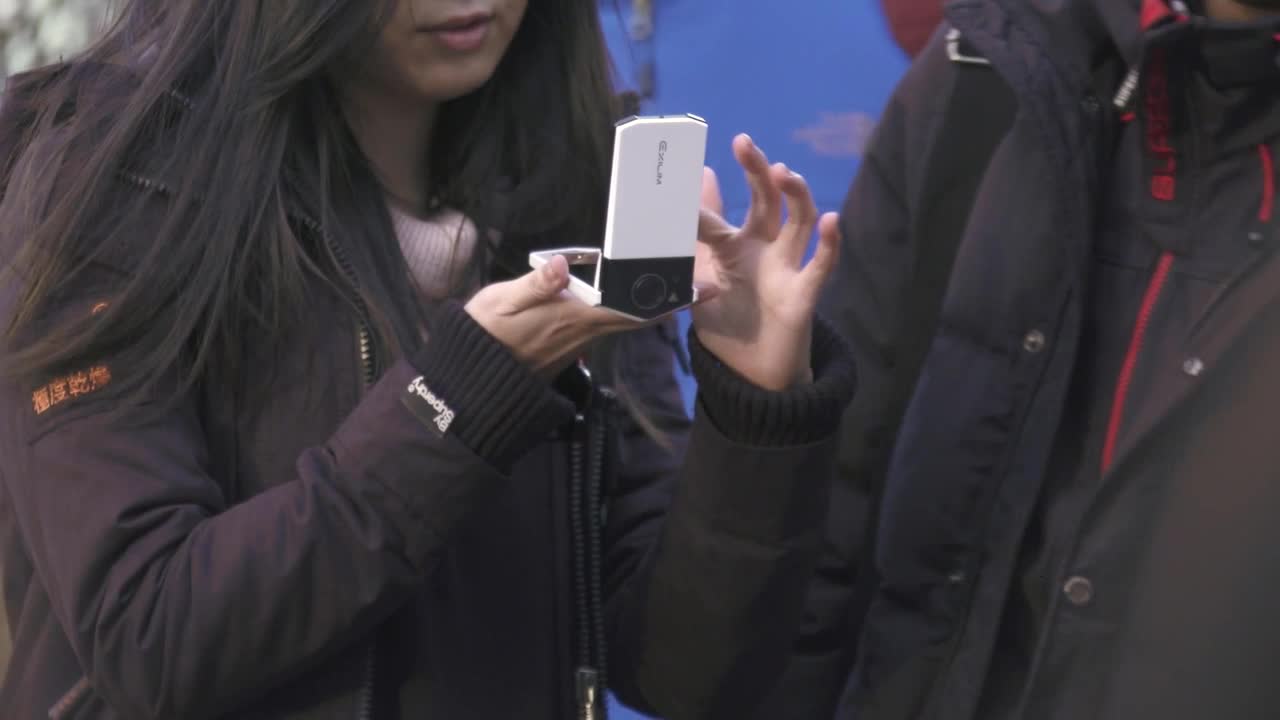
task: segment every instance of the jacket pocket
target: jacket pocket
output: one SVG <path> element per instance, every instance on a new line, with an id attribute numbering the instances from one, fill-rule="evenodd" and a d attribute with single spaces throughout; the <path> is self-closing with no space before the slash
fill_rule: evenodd
<path id="1" fill-rule="evenodd" d="M 81 679 L 58 700 L 48 711 L 48 720 L 68 720 L 73 717 L 76 710 L 85 706 L 92 695 L 90 682 L 87 677 Z"/>

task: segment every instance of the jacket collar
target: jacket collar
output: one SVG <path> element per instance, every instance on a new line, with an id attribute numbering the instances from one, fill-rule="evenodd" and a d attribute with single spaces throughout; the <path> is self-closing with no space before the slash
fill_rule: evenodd
<path id="1" fill-rule="evenodd" d="M 1076 98 L 1089 87 L 1098 56 L 1111 48 L 1111 39 L 1103 17 L 1098 13 L 1093 0 L 947 0 L 946 15 L 949 22 L 976 45 L 980 54 L 987 58 L 1018 94 L 1035 90 L 1050 91 L 1044 84 L 1047 80 Z M 1095 0 L 1099 3 L 1114 3 L 1120 6 L 1136 5 L 1137 0 Z"/>
<path id="2" fill-rule="evenodd" d="M 1096 68 L 1103 59 L 1118 55 L 1135 74 L 1128 81 L 1134 86 L 1148 47 L 1177 35 L 1192 34 L 1201 68 L 1215 85 L 1230 87 L 1280 79 L 1280 17 L 1251 23 L 1222 23 L 1201 16 L 1202 0 L 948 0 L 947 18 L 978 46 L 980 53 L 1008 77 L 1025 71 L 1038 84 L 1045 79 L 1043 72 L 1028 72 L 1027 62 L 1044 62 L 1074 95 L 1091 88 Z"/>
<path id="3" fill-rule="evenodd" d="M 1277 50 L 1276 33 L 1280 31 L 1280 16 L 1248 23 L 1231 23 L 1211 20 L 1203 15 L 1203 0 L 1129 0 L 1121 3 L 1110 0 L 1091 0 L 1115 45 L 1123 49 L 1125 58 L 1130 66 L 1139 64 L 1145 47 L 1155 38 L 1172 33 L 1181 33 L 1193 36 L 1195 46 L 1199 49 L 1204 68 L 1211 79 L 1229 84 L 1246 83 L 1259 79 L 1270 79 L 1277 71 Z"/>

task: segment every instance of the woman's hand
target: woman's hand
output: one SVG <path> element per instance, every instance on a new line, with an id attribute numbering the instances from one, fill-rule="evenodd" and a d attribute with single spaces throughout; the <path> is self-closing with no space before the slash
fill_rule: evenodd
<path id="1" fill-rule="evenodd" d="M 486 286 L 465 305 L 465 311 L 488 332 L 535 372 L 548 379 L 553 378 L 576 360 L 591 341 L 601 336 L 637 328 L 642 324 L 602 308 L 589 306 L 566 292 L 570 279 L 569 268 L 565 257 L 556 255 L 543 267 L 514 280 Z"/>
<path id="2" fill-rule="evenodd" d="M 743 227 L 732 227 L 722 218 L 722 202 L 716 176 L 708 169 L 704 173 L 703 204 L 695 266 L 695 283 L 715 287 L 714 297 L 693 309 L 693 324 L 701 345 L 748 381 L 767 390 L 780 391 L 812 380 L 810 350 L 813 319 L 819 293 L 836 263 L 840 242 L 836 213 L 819 216 L 805 180 L 781 164 L 772 165 L 747 135 L 739 135 L 733 142 L 734 155 L 745 171 L 753 199 Z M 803 258 L 815 225 L 819 228 L 819 246 L 807 266 Z M 781 216 L 784 202 L 788 213 L 785 225 Z"/>

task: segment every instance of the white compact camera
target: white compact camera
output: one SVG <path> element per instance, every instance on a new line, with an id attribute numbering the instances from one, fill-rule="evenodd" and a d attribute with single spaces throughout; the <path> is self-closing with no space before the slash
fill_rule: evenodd
<path id="1" fill-rule="evenodd" d="M 539 268 L 555 255 L 564 255 L 572 266 L 595 266 L 585 274 L 580 267 L 571 276 L 569 291 L 584 302 L 642 321 L 653 319 L 692 305 L 698 299 L 692 283 L 708 125 L 705 120 L 692 115 L 633 117 L 617 123 L 605 236 L 602 249 L 574 247 L 530 253 L 530 266 Z"/>

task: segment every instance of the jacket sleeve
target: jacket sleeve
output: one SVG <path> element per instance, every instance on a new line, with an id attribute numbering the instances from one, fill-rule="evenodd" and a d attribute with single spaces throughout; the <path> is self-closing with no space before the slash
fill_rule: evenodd
<path id="1" fill-rule="evenodd" d="M 502 460 L 532 446 L 557 419 L 565 401 L 482 338 L 483 331 L 454 307 L 455 315 L 433 327 L 433 339 L 419 355 L 391 367 L 328 440 L 297 457 L 295 475 L 274 479 L 274 488 L 233 506 L 209 471 L 210 461 L 195 403 L 158 394 L 136 410 L 94 408 L 90 382 L 110 383 L 113 358 L 93 359 L 83 375 L 33 389 L 12 381 L 0 386 L 0 478 L 21 540 L 93 692 L 122 717 L 196 720 L 221 716 L 297 674 L 325 656 L 362 640 L 420 584 L 463 517 L 503 480 Z M 498 443 L 476 439 L 490 419 L 476 414 L 488 397 L 519 398 L 498 421 L 512 438 Z M 453 426 L 443 430 L 410 409 L 425 387 L 433 389 L 454 414 Z M 488 375 L 487 392 L 465 384 L 477 367 L 508 375 Z M 57 312 L 87 311 L 88 301 L 73 300 Z"/>
<path id="2" fill-rule="evenodd" d="M 876 582 L 872 558 L 877 509 L 899 420 L 919 371 L 919 363 L 928 344 L 928 324 L 908 319 L 920 255 L 929 250 L 913 232 L 922 173 L 954 75 L 943 45 L 945 27 L 936 32 L 930 44 L 899 84 L 882 114 L 841 211 L 841 227 L 844 240 L 840 260 L 820 303 L 821 312 L 849 342 L 858 371 L 859 389 L 844 416 L 839 436 L 836 480 L 832 488 L 821 559 L 809 589 L 801 628 L 788 667 L 768 700 L 751 718 L 830 719 L 854 661 L 862 620 Z"/>
<path id="3" fill-rule="evenodd" d="M 841 340 L 819 323 L 814 340 L 815 383 L 786 393 L 768 393 L 751 386 L 717 361 L 690 336 L 693 367 L 701 388 L 694 420 L 684 420 L 668 342 L 651 341 L 630 353 L 646 398 L 656 398 L 674 448 L 665 450 L 635 427 L 625 434 L 624 471 L 610 509 L 607 589 L 612 687 L 627 703 L 670 720 L 686 718 L 740 718 L 758 702 L 783 665 L 799 619 L 805 586 L 818 552 L 819 528 L 826 504 L 834 456 L 833 438 L 841 413 L 854 389 L 853 369 Z"/>

